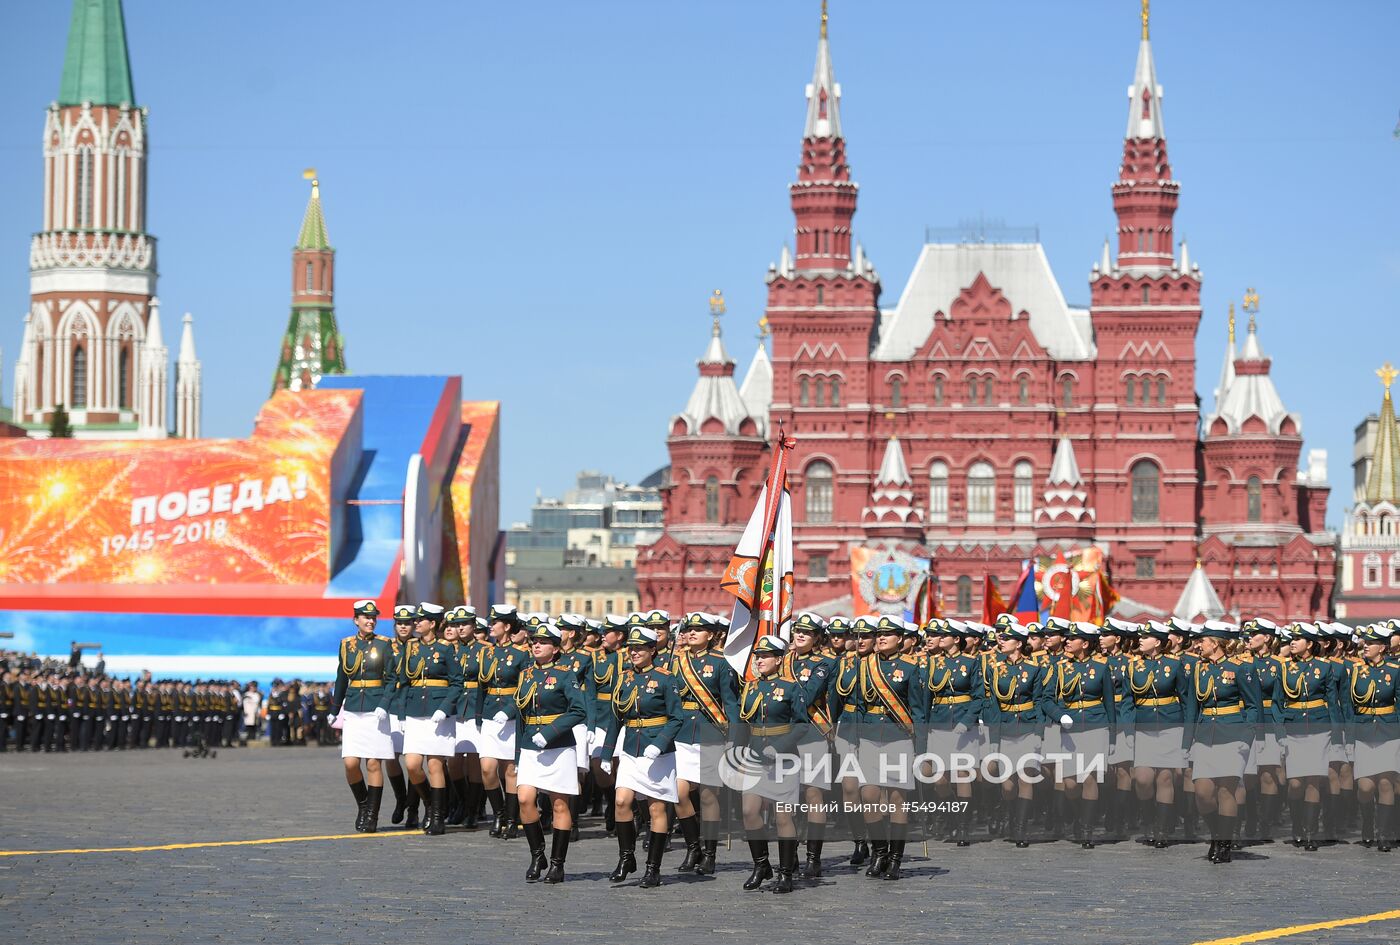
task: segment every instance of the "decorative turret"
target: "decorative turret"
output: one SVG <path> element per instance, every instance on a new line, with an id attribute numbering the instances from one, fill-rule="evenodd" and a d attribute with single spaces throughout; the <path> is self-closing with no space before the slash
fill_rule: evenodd
<path id="1" fill-rule="evenodd" d="M 1365 500 L 1367 504 L 1386 502 L 1400 506 L 1400 426 L 1397 421 L 1391 394 L 1392 384 L 1400 373 L 1388 362 L 1376 372 L 1384 387 L 1384 395 L 1376 431 L 1375 445 L 1366 482 Z"/>
<path id="2" fill-rule="evenodd" d="M 921 540 L 923 535 L 924 512 L 913 504 L 913 484 L 904 455 L 902 446 L 897 436 L 891 435 L 886 442 L 882 462 L 873 483 L 869 506 L 863 510 L 862 523 L 866 534 L 872 537 L 885 537 Z"/>
<path id="3" fill-rule="evenodd" d="M 1043 534 L 1057 538 L 1092 537 L 1096 514 L 1090 505 L 1071 440 L 1063 435 L 1058 442 L 1047 481 L 1047 487 L 1043 493 L 1043 506 L 1036 510 L 1035 519 Z"/>
<path id="4" fill-rule="evenodd" d="M 196 354 L 191 314 L 185 313 L 183 321 L 181 342 L 176 365 L 176 435 L 181 438 L 194 439 L 199 437 L 202 403 L 202 366 Z"/>
<path id="5" fill-rule="evenodd" d="M 167 376 L 168 350 L 164 344 L 159 313 L 159 299 L 151 298 L 146 336 L 139 360 L 140 376 L 138 408 L 143 436 L 155 437 L 168 435 L 167 415 L 168 385 Z"/>
<path id="6" fill-rule="evenodd" d="M 1183 620 L 1194 622 L 1220 618 L 1226 615 L 1226 610 L 1199 560 L 1196 564 L 1173 610 L 1173 615 Z"/>
<path id="7" fill-rule="evenodd" d="M 293 255 L 292 280 L 292 312 L 273 382 L 273 393 L 281 389 L 300 390 L 313 388 L 323 375 L 346 373 L 343 340 L 338 331 L 334 311 L 334 250 L 329 243 L 319 190 L 319 180 L 314 169 L 307 169 L 302 176 L 311 181 L 311 192 Z"/>
<path id="8" fill-rule="evenodd" d="M 1298 415 L 1287 411 L 1270 377 L 1271 360 L 1263 353 L 1257 333 L 1258 296 L 1251 287 L 1246 293 L 1245 311 L 1250 315 L 1246 339 L 1237 357 L 1222 369 L 1222 386 L 1217 392 L 1216 412 L 1207 418 L 1205 425 L 1208 435 L 1228 435 L 1257 434 L 1297 436 L 1301 435 L 1301 422 Z M 1231 342 L 1228 354 L 1233 353 L 1233 327 Z"/>
<path id="9" fill-rule="evenodd" d="M 734 380 L 735 363 L 724 348 L 720 326 L 720 317 L 726 309 L 721 290 L 715 289 L 710 304 L 713 324 L 710 340 L 704 354 L 697 362 L 699 376 L 683 412 L 672 419 L 672 435 L 693 434 L 735 434 L 758 436 L 758 428 Z"/>
<path id="10" fill-rule="evenodd" d="M 757 423 L 760 435 L 767 436 L 768 416 L 772 402 L 773 378 L 772 365 L 767 352 L 766 340 L 768 333 L 766 319 L 760 319 L 759 325 L 760 329 L 757 348 L 739 390 L 741 396 L 749 415 Z"/>

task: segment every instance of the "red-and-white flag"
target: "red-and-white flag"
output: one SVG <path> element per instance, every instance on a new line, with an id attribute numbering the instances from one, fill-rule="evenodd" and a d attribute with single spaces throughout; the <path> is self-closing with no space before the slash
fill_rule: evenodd
<path id="1" fill-rule="evenodd" d="M 721 588 L 734 595 L 736 601 L 724 650 L 724 656 L 737 673 L 747 677 L 751 650 L 760 636 L 772 633 L 788 640 L 793 610 L 793 566 L 791 500 L 787 485 L 788 451 L 795 445 L 793 440 L 784 437 L 780 427 L 769 474 L 754 510 L 721 581 Z"/>

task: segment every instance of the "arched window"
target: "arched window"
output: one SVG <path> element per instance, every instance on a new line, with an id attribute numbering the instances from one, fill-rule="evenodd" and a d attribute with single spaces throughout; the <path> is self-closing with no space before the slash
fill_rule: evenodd
<path id="1" fill-rule="evenodd" d="M 717 477 L 711 476 L 705 480 L 705 515 L 707 523 L 719 523 L 719 483 Z"/>
<path id="2" fill-rule="evenodd" d="M 819 406 L 823 405 L 825 401 L 825 379 L 818 376 L 815 380 L 815 404 Z"/>
<path id="3" fill-rule="evenodd" d="M 1128 377 L 1125 381 L 1125 404 L 1130 406 L 1134 404 L 1136 386 L 1134 378 Z"/>
<path id="4" fill-rule="evenodd" d="M 830 379 L 830 403 L 832 407 L 840 406 L 840 378 L 834 377 Z"/>
<path id="5" fill-rule="evenodd" d="M 1381 560 L 1379 554 L 1373 552 L 1367 555 L 1363 562 L 1363 587 L 1381 587 Z"/>
<path id="6" fill-rule="evenodd" d="M 93 224 L 92 216 L 93 192 L 93 148 L 83 146 L 78 152 L 77 226 L 82 229 L 90 228 Z"/>
<path id="7" fill-rule="evenodd" d="M 129 347 L 123 347 L 119 353 L 118 376 L 118 403 L 119 409 L 129 409 L 131 400 L 130 393 L 130 351 Z"/>
<path id="8" fill-rule="evenodd" d="M 1131 506 L 1132 522 L 1155 522 L 1159 520 L 1159 508 L 1160 474 L 1157 465 L 1148 460 L 1140 460 L 1131 467 Z"/>
<path id="9" fill-rule="evenodd" d="M 944 399 L 944 376 L 938 375 L 933 378 L 933 387 L 934 401 L 935 405 L 942 406 Z"/>
<path id="10" fill-rule="evenodd" d="M 972 579 L 966 575 L 958 577 L 956 584 L 956 607 L 958 612 L 963 614 L 970 613 L 972 609 Z"/>
<path id="11" fill-rule="evenodd" d="M 1022 374 L 1018 379 L 1018 404 L 1025 405 L 1029 403 L 1029 378 Z"/>
<path id="12" fill-rule="evenodd" d="M 1015 522 L 1020 523 L 1027 523 L 1031 521 L 1033 497 L 1033 485 L 1032 481 L 1033 471 L 1032 464 L 1028 461 L 1023 460 L 1016 463 L 1013 472 Z"/>
<path id="13" fill-rule="evenodd" d="M 984 405 L 990 405 L 993 403 L 994 389 L 994 383 L 991 377 L 984 378 L 983 397 L 983 401 Z"/>
<path id="14" fill-rule="evenodd" d="M 806 470 L 805 500 L 806 504 L 806 520 L 810 523 L 828 523 L 832 522 L 833 500 L 833 470 L 830 464 L 819 460 L 809 465 Z"/>
<path id="15" fill-rule="evenodd" d="M 809 405 L 809 379 L 805 376 L 799 379 L 799 399 L 800 405 L 805 407 Z"/>
<path id="16" fill-rule="evenodd" d="M 1259 476 L 1251 476 L 1247 481 L 1247 521 L 1253 523 L 1262 521 L 1262 484 Z"/>
<path id="17" fill-rule="evenodd" d="M 824 289 L 821 285 L 816 288 L 816 303 L 820 305 L 824 304 Z"/>
<path id="18" fill-rule="evenodd" d="M 1145 406 L 1151 403 L 1150 384 L 1150 380 L 1146 377 L 1142 377 L 1140 385 L 1140 401 Z"/>
<path id="19" fill-rule="evenodd" d="M 1157 401 L 1158 405 L 1165 405 L 1167 402 L 1167 383 L 1165 377 L 1159 377 L 1156 382 L 1157 388 Z"/>
<path id="20" fill-rule="evenodd" d="M 930 468 L 929 519 L 931 523 L 946 523 L 948 519 L 948 466 L 943 461 L 935 461 Z"/>
<path id="21" fill-rule="evenodd" d="M 971 405 L 976 405 L 979 398 L 979 382 L 977 377 L 971 377 L 968 382 L 968 403 Z"/>
<path id="22" fill-rule="evenodd" d="M 968 524 L 992 524 L 995 518 L 995 474 L 991 465 L 985 462 L 976 462 L 968 471 L 968 497 L 967 518 Z"/>
<path id="23" fill-rule="evenodd" d="M 891 378 L 890 399 L 890 405 L 896 407 L 902 406 L 902 379 L 898 377 Z"/>
<path id="24" fill-rule="evenodd" d="M 72 383 L 71 395 L 69 402 L 72 407 L 77 408 L 87 407 L 87 355 L 84 347 L 76 347 L 73 354 L 71 379 Z"/>
<path id="25" fill-rule="evenodd" d="M 1073 376 L 1066 375 L 1061 378 L 1061 398 L 1063 407 L 1069 407 L 1073 406 Z"/>
<path id="26" fill-rule="evenodd" d="M 1391 587 L 1400 587 L 1400 551 L 1391 555 L 1389 561 L 1390 570 L 1389 583 Z"/>
<path id="27" fill-rule="evenodd" d="M 1150 304 L 1150 289 L 1148 286 L 1144 285 L 1141 292 L 1142 298 L 1142 304 L 1146 305 Z"/>
<path id="28" fill-rule="evenodd" d="M 309 261 L 305 265 L 305 290 L 308 294 L 313 291 L 313 263 Z"/>

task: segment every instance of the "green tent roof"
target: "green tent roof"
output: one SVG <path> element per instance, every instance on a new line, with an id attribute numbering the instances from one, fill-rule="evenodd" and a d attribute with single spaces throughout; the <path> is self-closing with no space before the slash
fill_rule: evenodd
<path id="1" fill-rule="evenodd" d="M 313 180 L 312 192 L 306 210 L 295 249 L 305 249 L 322 250 L 330 248 L 328 237 L 319 195 L 319 182 Z"/>
<path id="2" fill-rule="evenodd" d="M 72 16 L 59 97 L 59 105 L 76 105 L 87 101 L 100 105 L 135 104 L 126 40 L 121 0 L 74 0 Z"/>

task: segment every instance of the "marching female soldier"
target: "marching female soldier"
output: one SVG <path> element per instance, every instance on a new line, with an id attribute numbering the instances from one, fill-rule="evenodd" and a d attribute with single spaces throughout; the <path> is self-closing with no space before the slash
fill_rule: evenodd
<path id="1" fill-rule="evenodd" d="M 866 877 L 899 880 L 909 817 L 908 796 L 914 785 L 914 744 L 920 738 L 927 708 L 927 689 L 914 661 L 901 653 L 905 630 L 902 621 L 884 615 L 875 621 L 874 652 L 860 659 L 855 689 L 847 696 L 838 691 L 835 709 L 844 710 L 848 699 L 858 705 L 860 726 L 857 754 L 862 781 L 861 794 L 867 829 L 870 833 L 873 853 Z M 891 810 L 887 823 L 881 808 Z M 874 618 L 863 618 L 867 624 Z"/>
<path id="2" fill-rule="evenodd" d="M 779 758 L 792 759 L 797 753 L 796 724 L 807 716 L 806 688 L 780 672 L 787 645 L 779 636 L 763 635 L 752 648 L 752 664 L 756 678 L 745 683 L 739 699 L 739 725 L 736 734 L 736 745 L 745 746 L 762 761 L 763 773 L 743 795 L 743 816 L 745 831 L 753 861 L 753 871 L 743 885 L 744 890 L 755 890 L 775 874 L 770 864 L 763 815 L 765 808 L 771 801 L 778 839 L 779 862 L 772 892 L 783 894 L 792 892 L 797 855 L 797 841 L 792 809 L 799 795 L 800 777 L 786 765 L 779 767 Z"/>
<path id="3" fill-rule="evenodd" d="M 1042 710 L 1048 718 L 1058 718 L 1060 731 L 1060 752 L 1070 756 L 1061 780 L 1066 807 L 1079 800 L 1080 808 L 1075 834 L 1083 849 L 1093 849 L 1094 817 L 1099 784 L 1093 773 L 1096 768 L 1102 771 L 1117 721 L 1112 672 L 1106 662 L 1094 657 L 1099 628 L 1087 622 L 1077 622 L 1065 636 L 1064 658 L 1048 668 L 1041 693 Z"/>
<path id="4" fill-rule="evenodd" d="M 1126 681 L 1128 666 L 1127 652 L 1135 641 L 1139 628 L 1137 624 L 1110 617 L 1105 620 L 1099 635 L 1100 656 L 1107 662 L 1113 679 L 1117 727 L 1110 746 L 1107 762 L 1109 776 L 1105 830 L 1115 840 L 1123 839 L 1135 817 L 1133 775 L 1134 709 L 1132 695 Z"/>
<path id="5" fill-rule="evenodd" d="M 514 640 L 521 630 L 520 618 L 514 605 L 492 605 L 490 614 L 492 643 L 483 648 L 479 656 L 480 706 L 478 744 L 484 789 L 490 802 L 495 820 L 489 834 L 495 838 L 512 839 L 516 836 L 519 809 L 516 791 L 516 759 L 517 741 L 514 697 L 517 690 L 519 675 L 525 665 L 527 654 Z"/>
<path id="6" fill-rule="evenodd" d="M 417 610 L 416 629 L 418 639 L 410 641 L 404 652 L 398 686 L 401 697 L 400 711 L 404 722 L 404 749 L 411 787 L 429 802 L 424 834 L 439 835 L 445 832 L 446 804 L 446 760 L 455 753 L 456 737 L 455 721 L 447 712 L 454 711 L 461 695 L 461 667 L 451 646 L 438 636 L 444 611 L 440 604 L 422 603 Z"/>
<path id="7" fill-rule="evenodd" d="M 1168 847 L 1168 832 L 1175 812 L 1174 772 L 1186 765 L 1186 708 L 1189 697 L 1187 675 L 1179 659 L 1166 653 L 1167 627 L 1159 622 L 1141 626 L 1137 653 L 1129 657 L 1125 681 L 1133 703 L 1133 776 L 1138 799 L 1144 805 L 1153 805 L 1153 818 L 1143 817 L 1144 823 L 1153 823 L 1151 842 L 1156 849 Z"/>
<path id="8" fill-rule="evenodd" d="M 1290 660 L 1281 664 L 1271 686 L 1272 714 L 1282 725 L 1281 740 L 1291 808 L 1295 809 L 1295 836 L 1300 836 L 1303 849 L 1316 852 L 1318 823 L 1323 791 L 1327 789 L 1328 771 L 1327 748 L 1334 738 L 1339 740 L 1341 723 L 1337 681 L 1332 663 L 1315 654 L 1320 635 L 1312 624 L 1298 624 L 1293 627 L 1293 638 L 1289 645 Z"/>
<path id="9" fill-rule="evenodd" d="M 586 619 L 579 614 L 563 614 L 556 623 L 561 635 L 561 649 L 557 658 L 560 668 L 573 674 L 582 690 L 585 708 L 585 718 L 576 723 L 573 730 L 576 741 L 575 759 L 578 767 L 578 781 L 580 789 L 573 799 L 574 807 L 571 830 L 571 840 L 578 840 L 580 831 L 579 820 L 583 815 L 584 787 L 589 771 L 589 744 L 590 730 L 589 717 L 593 700 L 591 689 L 593 656 L 581 647 L 587 628 Z"/>
<path id="10" fill-rule="evenodd" d="M 830 691 L 837 671 L 837 660 L 822 650 L 820 645 L 825 636 L 826 625 L 818 615 L 803 612 L 794 620 L 791 645 L 783 659 L 783 674 L 803 686 L 807 713 L 796 722 L 798 752 L 801 762 L 800 777 L 806 806 L 806 852 L 803 878 L 816 879 L 822 875 L 821 856 L 827 822 L 825 798 L 832 785 L 831 753 L 834 731 L 829 708 Z"/>
<path id="11" fill-rule="evenodd" d="M 703 874 L 713 873 L 721 818 L 718 763 L 727 736 L 737 722 L 739 688 L 737 675 L 722 654 L 713 650 L 712 639 L 719 617 L 698 612 L 690 614 L 677 629 L 678 645 L 671 659 L 671 672 L 677 687 L 681 713 L 681 728 L 676 740 L 678 791 L 676 813 L 688 852 L 678 869 Z M 691 799 L 691 791 L 698 791 L 701 809 L 698 816 Z"/>
<path id="12" fill-rule="evenodd" d="M 934 781 L 937 798 L 945 804 L 955 795 L 959 802 L 951 807 L 957 846 L 969 847 L 972 812 L 973 780 L 962 776 L 954 785 L 951 775 L 957 762 L 956 755 L 979 759 L 981 746 L 978 721 L 982 716 L 985 687 L 982 663 L 979 655 L 980 633 L 958 622 L 936 618 L 929 622 L 927 631 L 938 647 L 929 660 L 925 677 L 929 697 L 927 751 L 941 762 L 943 773 Z"/>
<path id="13" fill-rule="evenodd" d="M 1039 696 L 1042 668 L 1027 656 L 1028 628 L 1013 622 L 1003 627 L 998 638 L 998 657 L 985 663 L 986 700 L 983 717 L 992 729 L 999 755 L 1010 770 L 1003 773 L 1003 805 L 1011 811 L 1009 833 L 1018 848 L 1029 848 L 1029 825 L 1035 782 L 1039 779 L 1041 743 L 1045 724 Z"/>
<path id="14" fill-rule="evenodd" d="M 456 607 L 448 621 L 458 629 L 457 652 L 463 675 L 462 695 L 456 707 L 456 759 L 458 767 L 454 773 L 456 789 L 462 798 L 457 820 L 449 819 L 449 823 L 462 823 L 470 830 L 478 827 L 477 810 L 481 803 L 482 784 L 479 747 L 480 669 L 480 656 L 484 646 L 475 639 L 476 615 L 470 604 Z"/>
<path id="15" fill-rule="evenodd" d="M 611 702 L 613 712 L 605 742 L 605 758 L 616 755 L 615 819 L 620 858 L 610 878 L 616 884 L 636 870 L 635 847 L 638 829 L 633 819 L 633 801 L 637 796 L 649 802 L 650 832 L 646 870 L 640 885 L 645 889 L 661 886 L 660 868 L 666 845 L 667 813 L 665 804 L 677 802 L 675 737 L 680 733 L 682 712 L 673 677 L 657 662 L 657 632 L 645 625 L 645 615 L 635 614 L 628 620 L 627 655 L 629 664 Z"/>
<path id="16" fill-rule="evenodd" d="M 1391 852 L 1394 827 L 1396 784 L 1400 777 L 1400 715 L 1397 711 L 1397 692 L 1400 688 L 1400 670 L 1387 658 L 1388 636 L 1371 627 L 1359 630 L 1362 660 L 1351 665 L 1344 686 L 1342 705 L 1355 746 L 1354 772 L 1359 792 L 1362 844 L 1369 847 L 1373 841 L 1380 852 Z"/>
<path id="17" fill-rule="evenodd" d="M 1245 837 L 1257 836 L 1262 843 L 1272 843 L 1272 829 L 1279 810 L 1282 782 L 1282 750 L 1272 724 L 1262 734 L 1256 732 L 1246 769 L 1245 779 L 1247 788 Z M 1263 698 L 1262 706 L 1266 720 L 1271 720 L 1273 711 L 1272 690 L 1282 659 L 1275 654 L 1278 627 L 1262 617 L 1245 621 L 1242 628 L 1247 654 L 1253 661 L 1253 671 L 1260 685 Z"/>
<path id="18" fill-rule="evenodd" d="M 375 833 L 383 791 L 383 760 L 393 760 L 394 752 L 385 703 L 397 684 L 391 641 L 374 633 L 379 610 L 374 600 L 359 600 L 353 605 L 354 623 L 358 632 L 341 640 L 330 713 L 342 719 L 342 754 L 346 777 L 357 803 L 356 831 Z M 361 774 L 361 759 L 367 769 Z"/>
<path id="19" fill-rule="evenodd" d="M 393 624 L 394 636 L 389 639 L 393 658 L 394 690 L 386 697 L 384 705 L 389 714 L 390 733 L 395 757 L 387 763 L 388 779 L 395 795 L 395 808 L 391 816 L 391 822 L 396 825 L 403 822 L 405 829 L 416 829 L 419 825 L 418 813 L 420 800 L 415 790 L 410 797 L 401 761 L 403 753 L 403 724 L 399 709 L 401 697 L 397 687 L 397 681 L 402 669 L 402 659 L 408 641 L 412 639 L 416 608 L 411 605 L 400 605 L 395 608 Z"/>
<path id="20" fill-rule="evenodd" d="M 874 652 L 874 631 L 878 618 L 861 617 L 849 622 L 838 616 L 831 623 L 846 635 L 847 650 L 839 655 L 835 677 L 828 692 L 831 718 L 836 722 L 835 753 L 839 762 L 854 756 L 859 744 L 862 710 L 856 694 L 862 658 Z M 842 802 L 854 845 L 849 864 L 855 867 L 863 865 L 870 857 L 867 828 L 860 796 L 860 781 L 853 772 L 841 777 Z"/>
<path id="21" fill-rule="evenodd" d="M 589 753 L 592 774 L 600 792 L 605 795 L 605 831 L 608 836 L 615 834 L 612 759 L 606 748 L 607 733 L 613 719 L 612 702 L 627 664 L 626 652 L 622 645 L 627 631 L 626 618 L 613 614 L 607 614 L 603 623 L 599 650 L 593 660 L 591 674 L 591 689 Z"/>
<path id="22" fill-rule="evenodd" d="M 1229 657 L 1225 644 L 1236 635 L 1232 627 L 1217 621 L 1208 621 L 1197 635 L 1199 654 L 1192 670 L 1189 691 L 1188 716 L 1195 801 L 1197 808 L 1211 826 L 1212 839 L 1206 858 L 1213 863 L 1231 863 L 1231 843 L 1238 811 L 1235 790 L 1243 776 L 1253 733 L 1262 718 L 1262 697 L 1251 661 Z"/>
<path id="23" fill-rule="evenodd" d="M 531 862 L 525 878 L 534 883 L 547 868 L 546 883 L 562 883 L 573 821 L 572 800 L 579 793 L 578 762 L 579 749 L 574 729 L 586 719 L 585 697 L 574 669 L 557 663 L 563 636 L 554 625 L 544 621 L 531 634 L 530 643 L 534 663 L 521 671 L 515 700 L 520 722 L 518 733 L 520 748 L 517 764 L 517 788 L 522 826 L 529 845 Z M 544 858 L 544 841 L 540 812 L 536 802 L 538 791 L 549 795 L 552 808 L 552 849 L 547 865 Z"/>

